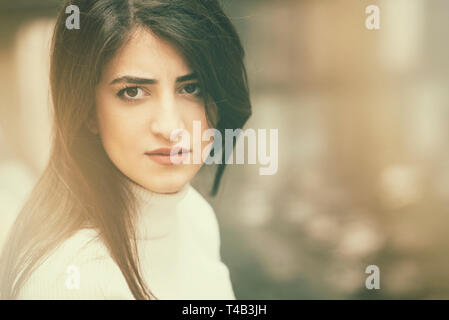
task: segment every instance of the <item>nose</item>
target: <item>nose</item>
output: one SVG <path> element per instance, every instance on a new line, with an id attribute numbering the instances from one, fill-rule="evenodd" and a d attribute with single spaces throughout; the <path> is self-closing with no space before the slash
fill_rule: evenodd
<path id="1" fill-rule="evenodd" d="M 170 94 L 165 94 L 160 100 L 158 104 L 157 111 L 151 123 L 151 129 L 154 135 L 160 136 L 169 141 L 172 133 L 177 129 L 184 129 L 184 124 L 179 110 L 176 105 L 174 96 Z"/>

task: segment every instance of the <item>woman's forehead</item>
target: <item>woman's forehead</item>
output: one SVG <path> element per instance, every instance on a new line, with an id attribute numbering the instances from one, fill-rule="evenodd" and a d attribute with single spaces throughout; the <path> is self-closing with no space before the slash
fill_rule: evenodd
<path id="1" fill-rule="evenodd" d="M 191 69 L 177 49 L 167 41 L 159 38 L 148 29 L 140 28 L 134 31 L 130 38 L 105 67 L 104 73 L 104 77 L 106 81 L 122 76 L 129 75 L 159 80 L 166 79 L 175 79 L 181 76 L 191 73 Z"/>

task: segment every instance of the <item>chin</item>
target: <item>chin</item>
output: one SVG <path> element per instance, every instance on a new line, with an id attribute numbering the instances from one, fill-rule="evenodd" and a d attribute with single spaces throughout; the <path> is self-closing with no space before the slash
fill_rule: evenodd
<path id="1" fill-rule="evenodd" d="M 175 193 L 177 192 L 188 183 L 190 182 L 191 176 L 183 173 L 177 172 L 178 173 L 173 173 L 169 175 L 165 174 L 166 175 L 152 175 L 147 178 L 146 181 L 143 181 L 144 184 L 142 184 L 145 188 L 151 191 L 158 193 Z"/>

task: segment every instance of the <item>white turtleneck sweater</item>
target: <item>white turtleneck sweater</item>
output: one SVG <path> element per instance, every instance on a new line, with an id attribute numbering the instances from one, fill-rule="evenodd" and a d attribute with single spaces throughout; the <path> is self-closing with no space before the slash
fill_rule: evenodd
<path id="1" fill-rule="evenodd" d="M 141 274 L 152 293 L 161 300 L 170 299 L 235 299 L 227 266 L 221 261 L 219 227 L 213 209 L 200 193 L 189 184 L 185 185 L 179 192 L 171 194 L 162 194 L 151 192 L 134 183 L 129 184 L 137 196 L 138 200 L 139 223 L 137 229 L 137 235 Z M 110 256 L 104 244 L 98 239 L 96 231 L 92 229 L 83 229 L 65 241 L 42 263 L 35 270 L 19 292 L 18 299 L 134 299 L 125 279 L 119 268 Z"/>

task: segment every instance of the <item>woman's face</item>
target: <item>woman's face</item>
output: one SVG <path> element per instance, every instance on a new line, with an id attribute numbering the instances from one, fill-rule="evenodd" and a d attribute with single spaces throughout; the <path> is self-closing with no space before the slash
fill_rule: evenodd
<path id="1" fill-rule="evenodd" d="M 103 146 L 110 159 L 121 172 L 135 182 L 149 190 L 160 193 L 174 193 L 191 180 L 201 167 L 203 159 L 198 164 L 192 161 L 194 152 L 201 154 L 211 141 L 202 141 L 194 146 L 193 135 L 194 120 L 199 121 L 201 125 L 201 134 L 209 128 L 206 116 L 205 107 L 197 81 L 192 71 L 174 47 L 167 42 L 159 39 L 149 31 L 142 28 L 136 30 L 131 39 L 106 66 L 96 90 L 96 116 L 95 129 L 100 135 Z M 160 148 L 170 148 L 180 143 L 170 140 L 172 132 L 183 128 L 190 134 L 190 143 L 182 145 L 190 151 L 190 164 L 163 164 L 170 157 L 154 155 L 150 157 L 147 153 Z"/>

